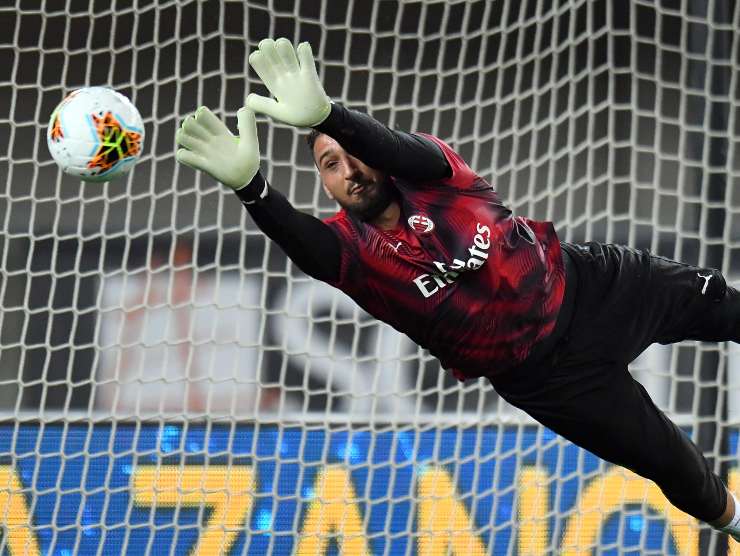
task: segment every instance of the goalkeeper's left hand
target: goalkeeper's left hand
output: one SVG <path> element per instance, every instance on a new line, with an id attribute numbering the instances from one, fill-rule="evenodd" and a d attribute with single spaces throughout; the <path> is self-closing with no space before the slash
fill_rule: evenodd
<path id="1" fill-rule="evenodd" d="M 250 183 L 259 170 L 259 146 L 254 112 L 246 108 L 241 108 L 237 113 L 239 137 L 234 137 L 224 123 L 220 120 L 206 107 L 200 107 L 194 115 L 187 117 L 176 135 L 176 141 L 181 147 L 176 154 L 177 161 L 198 170 L 205 172 L 221 183 L 235 190 L 241 189 Z"/>
<path id="2" fill-rule="evenodd" d="M 259 49 L 249 55 L 249 62 L 275 99 L 263 97 L 253 93 L 248 95 L 245 105 L 250 109 L 291 125 L 301 127 L 313 127 L 324 121 L 331 111 L 331 104 L 318 77 L 310 44 L 306 42 L 302 43 L 295 50 L 289 39 L 281 38 L 276 41 L 265 39 L 259 43 Z"/>

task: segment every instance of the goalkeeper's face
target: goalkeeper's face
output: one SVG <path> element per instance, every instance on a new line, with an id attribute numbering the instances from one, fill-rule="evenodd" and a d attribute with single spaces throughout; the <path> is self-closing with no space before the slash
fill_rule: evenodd
<path id="1" fill-rule="evenodd" d="M 322 134 L 317 137 L 313 146 L 314 159 L 318 168 L 326 194 L 337 202 L 341 207 L 357 216 L 362 221 L 371 222 L 381 214 L 394 200 L 394 188 L 385 174 L 369 166 L 347 153 L 332 137 Z"/>

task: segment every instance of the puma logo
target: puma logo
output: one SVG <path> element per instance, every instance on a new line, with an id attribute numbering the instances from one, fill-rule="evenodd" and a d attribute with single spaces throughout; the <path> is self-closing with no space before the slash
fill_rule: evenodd
<path id="1" fill-rule="evenodd" d="M 711 274 L 707 275 L 703 275 L 699 273 L 697 273 L 698 277 L 699 277 L 705 280 L 704 286 L 703 286 L 700 294 L 705 295 L 710 279 L 714 276 Z"/>
<path id="2" fill-rule="evenodd" d="M 393 250 L 394 248 L 394 251 L 398 252 L 399 247 L 402 245 L 402 242 L 399 241 L 397 244 L 398 245 L 393 246 L 392 244 L 388 243 L 386 244 L 389 245 Z"/>

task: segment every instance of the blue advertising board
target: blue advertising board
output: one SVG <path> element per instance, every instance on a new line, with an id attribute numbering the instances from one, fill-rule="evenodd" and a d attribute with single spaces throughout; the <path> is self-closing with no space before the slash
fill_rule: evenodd
<path id="1" fill-rule="evenodd" d="M 0 494 L 0 510 L 5 514 L 3 539 L 5 554 L 317 554 L 397 554 L 470 553 L 503 554 L 526 552 L 530 554 L 577 553 L 593 542 L 617 552 L 698 553 L 697 523 L 665 505 L 657 487 L 621 469 L 609 467 L 595 457 L 539 427 L 457 427 L 416 430 L 383 430 L 237 425 L 108 423 L 104 424 L 0 424 L 0 481 L 7 486 Z M 601 510 L 596 519 L 585 514 L 596 507 Z"/>

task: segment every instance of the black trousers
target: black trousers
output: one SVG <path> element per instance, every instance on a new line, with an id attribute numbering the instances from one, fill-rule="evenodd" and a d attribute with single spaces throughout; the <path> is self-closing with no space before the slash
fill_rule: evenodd
<path id="1" fill-rule="evenodd" d="M 627 365 L 652 343 L 670 343 L 688 339 L 711 341 L 740 341 L 740 292 L 727 286 L 720 271 L 695 267 L 622 246 L 593 243 L 578 245 L 563 243 L 568 277 L 565 302 L 561 309 L 555 331 L 520 368 L 488 379 L 502 397 L 560 435 L 607 461 L 623 466 L 655 482 L 674 506 L 703 521 L 714 521 L 724 512 L 727 493 L 722 482 L 690 439 L 656 407 L 645 390 L 628 372 Z"/>

